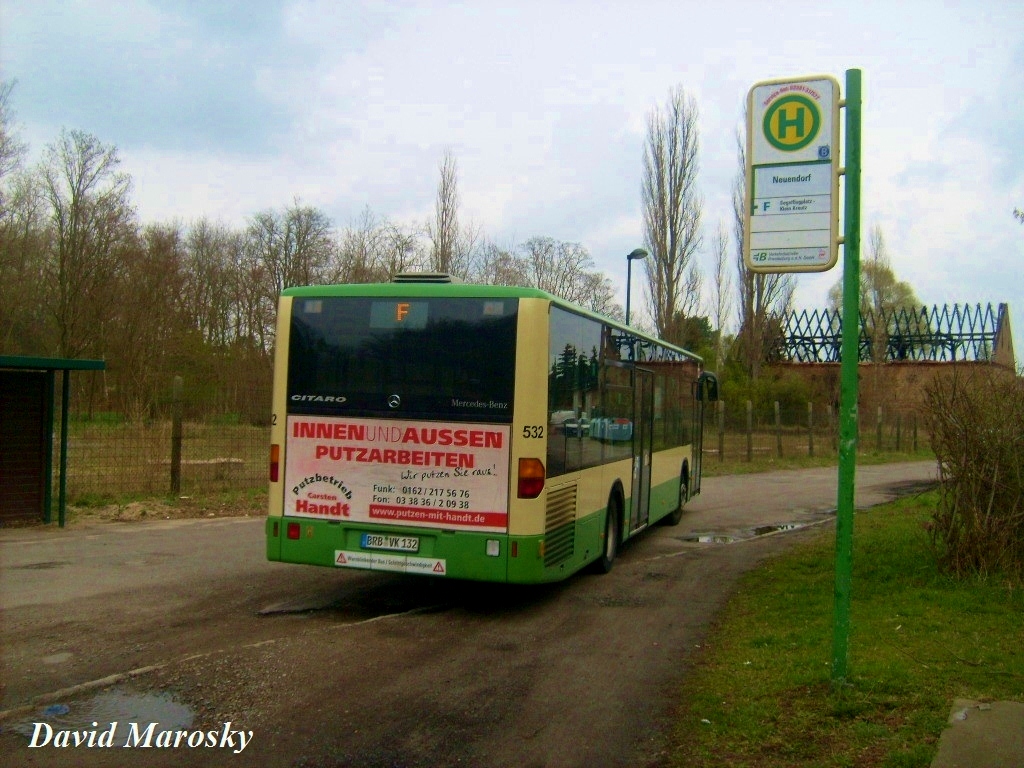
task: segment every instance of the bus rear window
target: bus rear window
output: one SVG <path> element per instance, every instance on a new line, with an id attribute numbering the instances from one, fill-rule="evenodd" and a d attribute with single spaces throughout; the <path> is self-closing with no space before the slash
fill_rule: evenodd
<path id="1" fill-rule="evenodd" d="M 518 303 L 516 299 L 342 297 L 298 298 L 293 301 L 288 374 L 288 408 L 291 413 L 416 418 L 462 421 L 511 421 Z"/>

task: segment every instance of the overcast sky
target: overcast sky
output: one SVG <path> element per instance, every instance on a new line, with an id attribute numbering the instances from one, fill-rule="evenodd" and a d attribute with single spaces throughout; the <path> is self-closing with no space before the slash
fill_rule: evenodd
<path id="1" fill-rule="evenodd" d="M 540 235 L 584 244 L 624 301 L 626 253 L 643 244 L 640 187 L 646 116 L 680 85 L 699 106 L 701 139 L 699 184 L 704 200 L 706 241 L 709 245 L 719 221 L 730 221 L 730 185 L 737 170 L 735 140 L 747 91 L 757 81 L 810 74 L 833 74 L 845 88 L 845 70 L 858 67 L 863 72 L 863 225 L 883 227 L 897 276 L 911 283 L 923 303 L 1010 303 L 1019 357 L 1024 346 L 1024 228 L 1012 218 L 1014 207 L 1024 208 L 1024 5 L 1017 0 L 900 2 L 689 2 L 370 2 L 171 2 L 0 0 L 0 78 L 18 81 L 12 99 L 18 127 L 34 161 L 62 127 L 85 130 L 119 149 L 143 223 L 206 218 L 241 227 L 252 213 L 301 201 L 324 210 L 339 228 L 355 221 L 366 207 L 401 224 L 426 220 L 431 214 L 442 153 L 450 147 L 458 159 L 462 214 L 501 245 Z M 829 286 L 842 277 L 840 268 L 798 278 L 797 308 L 821 308 Z M 642 303 L 634 274 L 634 307 Z"/>

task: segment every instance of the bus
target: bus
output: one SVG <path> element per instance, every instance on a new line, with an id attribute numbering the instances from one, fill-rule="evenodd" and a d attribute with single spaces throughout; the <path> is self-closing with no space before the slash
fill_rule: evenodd
<path id="1" fill-rule="evenodd" d="M 704 404 L 717 398 L 717 382 L 698 356 L 537 289 L 466 284 L 434 274 L 399 275 L 390 283 L 286 288 L 279 299 L 273 391 L 266 557 L 273 561 L 511 583 L 537 583 L 561 580 L 589 566 L 600 572 L 610 571 L 621 544 L 659 521 L 678 524 L 686 501 L 700 492 Z"/>

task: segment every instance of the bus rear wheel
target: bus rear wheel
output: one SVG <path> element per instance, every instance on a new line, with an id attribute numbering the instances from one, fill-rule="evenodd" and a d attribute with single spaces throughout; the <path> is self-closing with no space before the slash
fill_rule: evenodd
<path id="1" fill-rule="evenodd" d="M 604 543 L 601 557 L 595 562 L 596 570 L 600 573 L 607 573 L 611 571 L 619 549 L 620 541 L 620 506 L 618 500 L 613 497 L 609 502 L 606 512 Z"/>
<path id="2" fill-rule="evenodd" d="M 678 525 L 682 518 L 684 510 L 684 506 L 689 496 L 688 470 L 685 464 L 681 472 L 679 490 L 678 506 L 664 518 L 665 525 L 672 526 Z"/>

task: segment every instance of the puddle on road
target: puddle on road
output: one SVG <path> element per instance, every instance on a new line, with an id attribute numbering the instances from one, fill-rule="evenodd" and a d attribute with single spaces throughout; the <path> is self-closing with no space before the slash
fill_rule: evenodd
<path id="1" fill-rule="evenodd" d="M 934 479 L 926 480 L 911 480 L 892 483 L 887 488 L 895 497 L 900 498 L 911 495 L 918 495 L 934 489 L 939 486 L 939 481 Z"/>
<path id="2" fill-rule="evenodd" d="M 70 661 L 74 658 L 73 654 L 69 652 L 61 652 L 41 657 L 40 661 L 46 665 L 58 665 L 66 663 Z"/>
<path id="3" fill-rule="evenodd" d="M 777 533 L 796 530 L 807 527 L 808 523 L 786 523 L 784 524 L 766 525 L 729 533 L 703 533 L 680 537 L 682 541 L 690 543 L 711 544 L 727 544 Z"/>
<path id="4" fill-rule="evenodd" d="M 112 689 L 82 700 L 55 704 L 40 708 L 28 718 L 4 725 L 3 730 L 17 733 L 31 740 L 37 723 L 46 723 L 54 732 L 64 730 L 106 730 L 114 722 L 118 723 L 123 731 L 127 723 L 149 724 L 154 722 L 159 723 L 159 730 L 186 730 L 193 724 L 194 714 L 192 710 L 176 701 L 169 695 L 158 693 L 140 693 L 123 689 Z"/>

